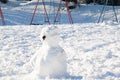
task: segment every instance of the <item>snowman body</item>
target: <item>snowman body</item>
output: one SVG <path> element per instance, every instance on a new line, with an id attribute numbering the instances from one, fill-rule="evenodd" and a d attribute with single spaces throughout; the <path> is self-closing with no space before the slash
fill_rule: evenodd
<path id="1" fill-rule="evenodd" d="M 58 78 L 56 79 L 64 78 L 68 76 L 67 69 L 66 56 L 65 52 L 59 45 L 59 35 L 56 33 L 58 33 L 58 29 L 54 28 L 55 29 L 48 28 L 44 28 L 41 33 L 42 48 L 41 46 L 40 50 L 37 51 L 35 57 L 34 56 L 35 62 L 35 67 L 33 73 L 34 71 L 34 74 L 38 75 L 36 76 L 43 79 L 49 76 L 51 78 Z"/>
<path id="2" fill-rule="evenodd" d="M 46 78 L 44 77 L 49 76 L 51 78 L 64 78 L 62 77 L 67 76 L 67 74 L 66 69 L 67 71 L 66 57 L 64 53 L 64 50 L 59 46 L 55 47 L 51 47 L 48 49 L 48 53 L 45 58 L 47 59 L 42 59 L 40 63 L 40 74 L 39 74 L 41 78 Z"/>

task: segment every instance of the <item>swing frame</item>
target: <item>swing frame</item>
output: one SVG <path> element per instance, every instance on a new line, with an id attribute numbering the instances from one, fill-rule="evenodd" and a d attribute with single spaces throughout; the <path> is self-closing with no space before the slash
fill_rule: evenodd
<path id="1" fill-rule="evenodd" d="M 65 0 L 65 5 L 67 9 L 68 17 L 70 25 L 71 24 L 73 24 L 73 20 L 71 14 L 69 10 L 68 4 L 68 0 Z M 45 2 L 46 1 L 42 0 L 42 4 L 44 8 L 44 10 L 48 24 L 50 25 L 51 23 L 49 18 L 48 13 L 46 9 Z M 60 0 L 60 1 L 57 11 L 55 15 L 54 21 L 53 25 L 54 24 L 57 22 L 58 14 L 60 13 L 60 9 L 62 4 L 62 0 Z M 39 0 L 37 0 L 36 5 L 34 9 L 34 10 L 30 23 L 31 26 L 32 24 L 32 23 L 34 19 L 34 17 L 36 13 L 37 7 L 38 9 Z"/>
<path id="2" fill-rule="evenodd" d="M 101 12 L 97 23 L 100 23 L 101 19 L 101 18 L 103 15 L 104 12 L 105 14 L 105 7 L 107 6 L 108 2 L 109 1 L 111 1 L 112 5 L 112 8 L 114 13 L 115 19 L 117 23 L 119 22 L 117 16 L 117 14 L 115 10 L 114 1 L 112 0 L 108 0 L 104 0 L 104 4 Z M 102 21 L 103 23 L 103 18 Z"/>

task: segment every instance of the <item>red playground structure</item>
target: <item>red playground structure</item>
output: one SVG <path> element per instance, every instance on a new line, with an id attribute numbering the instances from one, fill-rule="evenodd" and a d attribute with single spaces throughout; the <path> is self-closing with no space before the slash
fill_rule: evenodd
<path id="1" fill-rule="evenodd" d="M 73 22 L 71 14 L 69 10 L 68 4 L 68 0 L 65 0 L 65 6 L 67 10 L 68 17 L 70 25 L 71 24 L 73 24 Z M 47 21 L 48 21 L 48 24 L 51 24 L 50 19 L 48 15 L 48 13 L 46 9 L 45 2 L 46 1 L 42 0 L 42 4 L 44 9 L 44 13 L 45 13 Z M 55 14 L 54 23 L 52 24 L 55 24 L 57 20 L 58 16 L 59 12 L 60 14 L 60 9 L 62 4 L 62 0 L 60 0 L 57 11 Z M 31 26 L 34 19 L 34 17 L 36 13 L 37 8 L 39 4 L 39 0 L 37 0 L 36 5 L 34 9 L 34 10 L 31 21 L 30 20 L 30 24 Z"/>
<path id="2" fill-rule="evenodd" d="M 1 5 L 0 7 L 0 15 L 2 22 L 3 25 L 5 25 L 4 17 L 2 12 Z"/>

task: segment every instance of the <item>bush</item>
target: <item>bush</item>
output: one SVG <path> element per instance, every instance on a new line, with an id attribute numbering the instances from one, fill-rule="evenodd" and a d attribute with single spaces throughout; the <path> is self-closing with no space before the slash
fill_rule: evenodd
<path id="1" fill-rule="evenodd" d="M 93 0 L 85 0 L 87 4 L 92 3 L 93 3 Z"/>
<path id="2" fill-rule="evenodd" d="M 2 3 L 7 3 L 9 1 L 7 0 L 0 0 Z"/>
<path id="3" fill-rule="evenodd" d="M 77 0 L 68 0 L 68 2 L 73 2 L 77 3 Z M 61 0 L 64 1 L 66 0 Z"/>

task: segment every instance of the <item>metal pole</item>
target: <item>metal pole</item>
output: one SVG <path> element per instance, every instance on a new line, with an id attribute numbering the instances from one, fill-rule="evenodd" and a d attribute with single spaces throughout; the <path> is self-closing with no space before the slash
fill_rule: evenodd
<path id="1" fill-rule="evenodd" d="M 5 21 L 4 18 L 1 7 L 0 5 L 0 15 L 2 20 L 2 24 L 5 25 Z"/>
<path id="2" fill-rule="evenodd" d="M 35 7 L 34 12 L 32 16 L 32 18 L 30 24 L 31 26 L 36 12 L 39 1 L 40 0 L 37 0 L 36 6 Z"/>
<path id="3" fill-rule="evenodd" d="M 60 11 L 62 0 L 60 0 L 59 6 L 57 12 L 55 16 L 54 23 L 55 24 L 57 20 L 58 15 Z"/>
<path id="4" fill-rule="evenodd" d="M 115 16 L 116 22 L 118 22 L 117 15 L 115 9 L 115 5 L 114 7 L 115 4 L 113 0 L 112 1 L 113 11 Z"/>
<path id="5" fill-rule="evenodd" d="M 100 21 L 102 16 L 105 9 L 106 4 L 107 6 L 108 0 L 104 0 L 104 5 L 101 12 L 100 16 L 98 20 L 98 24 Z"/>
<path id="6" fill-rule="evenodd" d="M 46 17 L 48 21 L 48 22 L 50 26 L 50 21 L 48 15 L 45 5 L 44 0 L 42 0 L 43 5 Z"/>
<path id="7" fill-rule="evenodd" d="M 70 24 L 73 24 L 73 22 L 71 14 L 69 10 L 68 4 L 68 0 L 65 0 L 66 4 L 67 11 Z"/>

